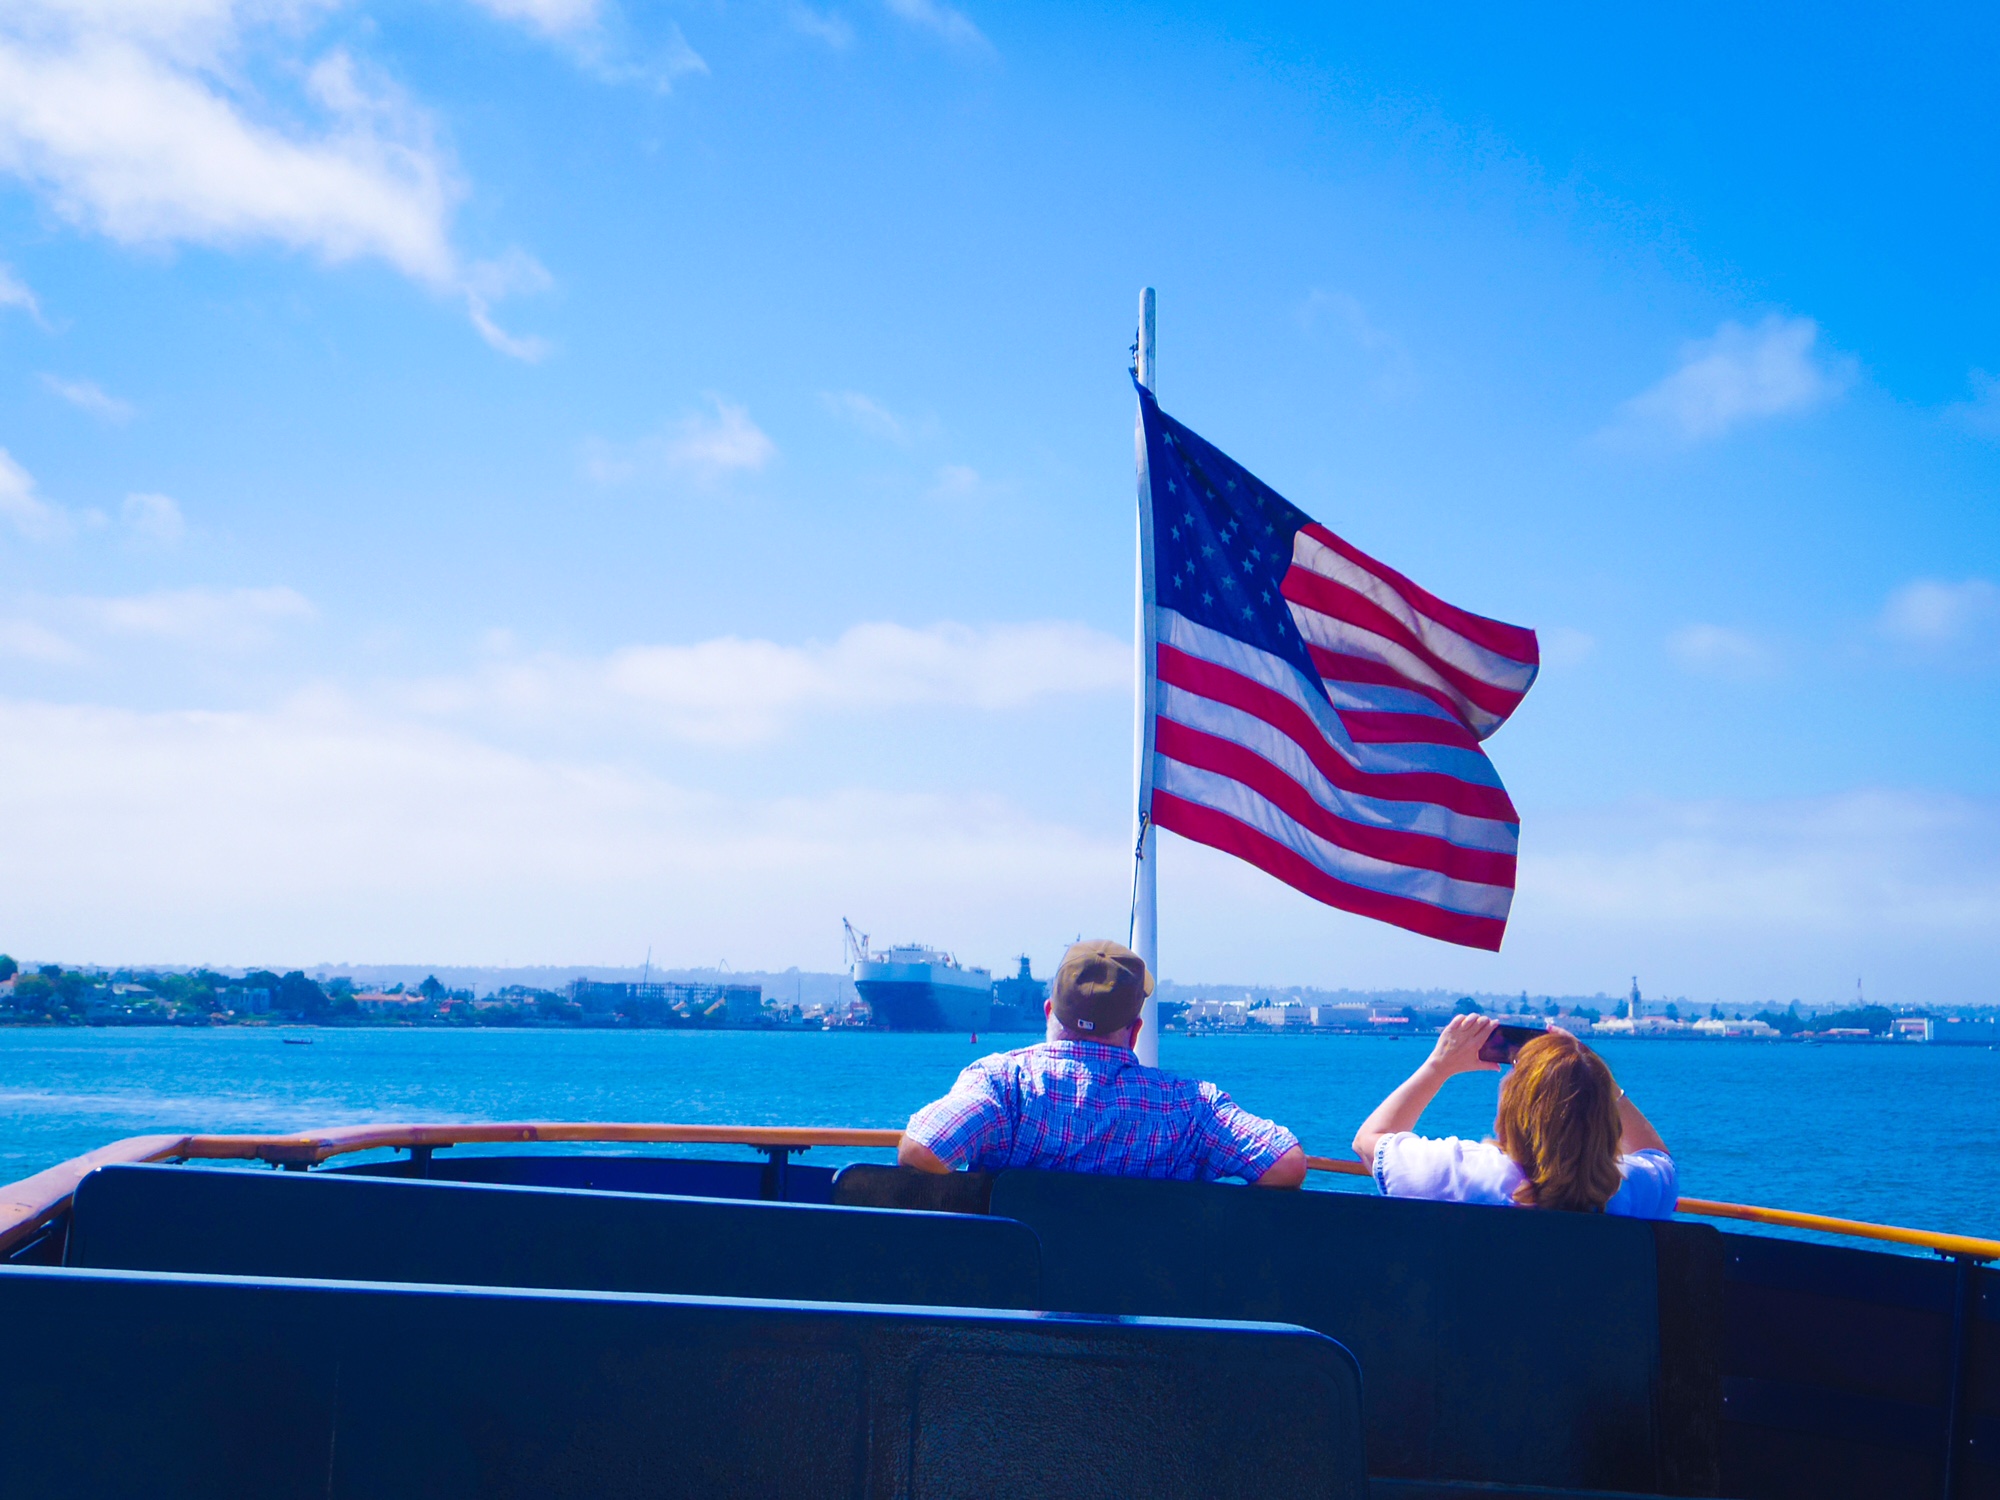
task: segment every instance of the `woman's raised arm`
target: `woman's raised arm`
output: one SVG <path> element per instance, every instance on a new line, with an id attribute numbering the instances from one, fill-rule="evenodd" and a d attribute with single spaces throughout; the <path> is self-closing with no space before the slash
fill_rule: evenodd
<path id="1" fill-rule="evenodd" d="M 1495 1018 L 1474 1014 L 1456 1016 L 1446 1025 L 1427 1059 L 1375 1109 L 1359 1129 L 1352 1144 L 1358 1158 L 1372 1168 L 1378 1143 L 1386 1136 L 1413 1129 L 1446 1080 L 1461 1072 L 1498 1069 L 1498 1064 L 1480 1060 L 1479 1051 L 1499 1023 Z"/>

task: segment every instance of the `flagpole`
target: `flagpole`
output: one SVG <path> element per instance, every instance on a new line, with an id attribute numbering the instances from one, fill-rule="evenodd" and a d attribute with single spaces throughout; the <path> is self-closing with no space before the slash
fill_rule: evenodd
<path id="1" fill-rule="evenodd" d="M 1130 944 L 1157 982 L 1157 838 L 1149 817 L 1153 757 L 1155 637 L 1152 520 L 1149 467 L 1142 412 L 1136 434 L 1137 466 L 1137 573 L 1135 595 L 1135 772 L 1134 873 Z M 1155 391 L 1155 291 L 1149 286 L 1141 292 L 1135 369 L 1139 383 L 1149 391 Z M 1148 997 L 1142 1010 L 1143 1023 L 1134 1051 L 1143 1065 L 1159 1065 L 1159 1032 L 1157 997 Z"/>

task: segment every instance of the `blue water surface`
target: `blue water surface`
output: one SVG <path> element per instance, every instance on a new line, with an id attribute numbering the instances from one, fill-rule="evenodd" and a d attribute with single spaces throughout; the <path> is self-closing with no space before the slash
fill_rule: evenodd
<path id="1" fill-rule="evenodd" d="M 0 1028 L 0 1182 L 11 1181 L 124 1136 L 164 1132 L 256 1132 L 386 1121 L 581 1120 L 897 1128 L 974 1056 L 1032 1038 L 830 1032 L 231 1028 L 181 1029 Z M 2000 1238 L 2000 1053 L 1979 1047 L 1607 1041 L 1600 1050 L 1675 1152 L 1683 1194 Z M 1165 1038 L 1162 1061 L 1171 1070 L 1216 1080 L 1245 1107 L 1291 1125 L 1314 1154 L 1344 1155 L 1357 1123 L 1429 1050 L 1419 1038 L 1245 1035 Z M 1425 1133 L 1482 1136 L 1490 1129 L 1498 1075 L 1481 1073 L 1453 1080 L 1423 1121 Z M 805 1160 L 826 1165 L 883 1154 L 819 1150 Z M 1315 1186 L 1372 1191 L 1366 1180 L 1316 1177 Z"/>

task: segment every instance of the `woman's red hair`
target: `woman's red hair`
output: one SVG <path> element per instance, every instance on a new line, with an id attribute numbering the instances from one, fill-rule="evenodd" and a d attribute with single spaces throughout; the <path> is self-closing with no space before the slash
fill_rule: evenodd
<path id="1" fill-rule="evenodd" d="M 1552 1030 L 1522 1046 L 1510 1073 L 1501 1084 L 1495 1140 L 1527 1178 L 1514 1194 L 1521 1205 L 1577 1212 L 1600 1212 L 1623 1183 L 1617 1157 L 1621 1131 L 1615 1081 L 1603 1060 L 1569 1034 Z"/>

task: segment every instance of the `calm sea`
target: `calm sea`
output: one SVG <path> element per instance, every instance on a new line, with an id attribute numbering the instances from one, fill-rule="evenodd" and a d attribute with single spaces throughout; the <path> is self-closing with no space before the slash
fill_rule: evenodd
<path id="1" fill-rule="evenodd" d="M 126 1135 L 172 1131 L 251 1132 L 376 1121 L 541 1119 L 898 1127 L 974 1056 L 1031 1039 L 989 1036 L 975 1049 L 963 1035 L 703 1032 L 0 1028 L 0 1182 L 10 1181 Z M 2000 1238 L 2000 1052 L 1981 1048 L 1607 1041 L 1601 1051 L 1675 1151 L 1684 1194 Z M 1357 1123 L 1423 1056 L 1423 1042 L 1369 1037 L 1167 1037 L 1163 1064 L 1220 1083 L 1245 1107 L 1290 1124 L 1314 1154 L 1344 1155 Z M 1454 1079 L 1424 1120 L 1426 1133 L 1485 1134 L 1495 1105 L 1496 1074 Z M 880 1154 L 819 1152 L 804 1160 L 827 1165 Z M 1318 1179 L 1316 1185 L 1373 1189 L 1357 1179 Z"/>

